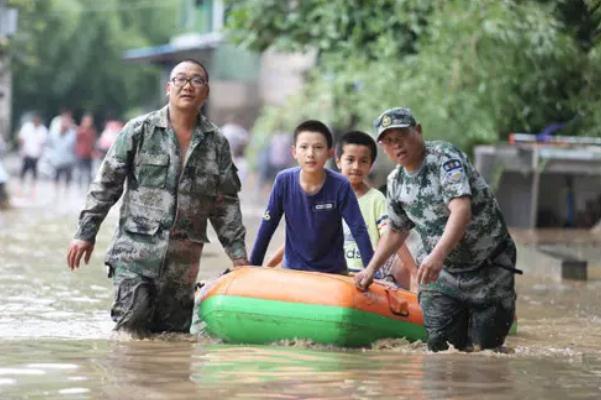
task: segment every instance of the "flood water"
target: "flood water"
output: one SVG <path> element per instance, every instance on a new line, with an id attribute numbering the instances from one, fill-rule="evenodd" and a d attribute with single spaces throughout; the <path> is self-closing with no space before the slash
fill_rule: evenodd
<path id="1" fill-rule="evenodd" d="M 226 345 L 209 338 L 189 335 L 167 335 L 144 340 L 135 340 L 113 333 L 109 313 L 112 297 L 111 281 L 106 278 L 102 260 L 117 219 L 113 212 L 102 227 L 91 263 L 75 273 L 68 271 L 65 260 L 66 248 L 73 233 L 82 198 L 78 191 L 56 194 L 44 181 L 34 200 L 26 196 L 14 198 L 14 208 L 0 213 L 0 399 L 196 399 L 200 398 L 287 399 L 315 398 L 328 399 L 392 398 L 403 399 L 490 399 L 529 398 L 534 399 L 601 398 L 601 267 L 593 263 L 587 282 L 561 281 L 539 275 L 527 274 L 517 278 L 519 333 L 507 339 L 507 353 L 482 352 L 468 354 L 452 351 L 430 354 L 422 343 L 386 340 L 364 349 L 340 349 L 295 342 L 261 346 Z M 217 241 L 205 248 L 199 279 L 215 276 L 229 265 Z M 245 198 L 243 208 L 251 243 L 262 208 Z M 598 246 L 587 246 L 586 253 L 601 260 Z"/>

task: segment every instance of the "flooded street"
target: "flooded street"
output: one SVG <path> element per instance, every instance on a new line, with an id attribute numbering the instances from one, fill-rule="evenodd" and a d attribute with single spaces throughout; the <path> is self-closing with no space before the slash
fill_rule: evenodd
<path id="1" fill-rule="evenodd" d="M 161 336 L 148 340 L 132 340 L 113 333 L 109 311 L 112 299 L 112 287 L 101 264 L 116 222 L 115 209 L 102 226 L 91 263 L 75 273 L 69 272 L 65 261 L 67 245 L 74 232 L 77 215 L 84 199 L 79 191 L 55 194 L 48 182 L 41 182 L 36 198 L 14 197 L 14 208 L 0 213 L 0 399 L 190 399 L 206 398 L 285 399 L 316 398 L 332 399 L 385 398 L 416 399 L 601 398 L 601 265 L 591 260 L 587 281 L 563 281 L 528 273 L 527 265 L 518 266 L 527 272 L 518 278 L 518 334 L 507 339 L 507 354 L 484 352 L 468 354 L 451 351 L 434 354 L 426 351 L 425 345 L 389 340 L 379 342 L 366 349 L 340 349 L 295 342 L 266 346 L 244 346 L 224 345 L 209 338 L 187 335 Z M 213 233 L 212 243 L 205 248 L 199 279 L 213 277 L 230 265 Z M 243 200 L 248 246 L 252 243 L 262 209 L 256 200 L 257 195 L 245 194 Z M 601 247 L 579 243 L 591 257 L 601 260 Z"/>

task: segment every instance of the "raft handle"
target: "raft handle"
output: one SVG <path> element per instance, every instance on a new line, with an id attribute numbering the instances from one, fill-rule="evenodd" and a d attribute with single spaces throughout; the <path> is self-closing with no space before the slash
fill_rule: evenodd
<path id="1" fill-rule="evenodd" d="M 408 303 L 405 299 L 402 300 L 395 296 L 395 293 L 391 293 L 390 289 L 385 289 L 388 301 L 389 308 L 392 313 L 399 316 L 404 317 L 409 317 Z"/>

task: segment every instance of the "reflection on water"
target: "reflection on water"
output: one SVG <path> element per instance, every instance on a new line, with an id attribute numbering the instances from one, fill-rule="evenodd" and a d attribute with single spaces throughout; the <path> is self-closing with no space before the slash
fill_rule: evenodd
<path id="1" fill-rule="evenodd" d="M 351 350 L 272 346 L 233 346 L 204 343 L 180 338 L 176 340 L 150 340 L 138 341 L 116 340 L 55 340 L 3 342 L 0 346 L 2 366 L 0 370 L 0 395 L 4 398 L 78 398 L 137 399 L 240 398 L 280 398 L 285 399 L 318 398 L 340 399 L 357 398 L 460 399 L 481 397 L 490 398 L 530 398 L 563 399 L 568 397 L 597 398 L 601 389 L 601 358 L 588 356 L 566 360 L 535 354 L 521 354 L 505 355 L 486 352 L 471 354 L 449 352 L 434 354 L 414 349 L 409 352 L 370 350 Z"/>
<path id="2" fill-rule="evenodd" d="M 99 399 L 277 398 L 282 399 L 319 398 L 337 399 L 374 398 L 428 399 L 511 398 L 598 398 L 601 394 L 601 279 L 601 271 L 593 270 L 587 282 L 557 282 L 528 274 L 518 278 L 519 335 L 508 338 L 506 354 L 484 352 L 469 354 L 451 351 L 435 354 L 427 352 L 424 344 L 384 339 L 368 349 L 339 349 L 297 341 L 268 346 L 236 346 L 221 344 L 207 338 L 187 335 L 168 335 L 140 341 L 114 334 L 108 312 L 112 299 L 112 288 L 102 265 L 103 254 L 112 234 L 115 215 L 102 228 L 91 264 L 74 274 L 65 267 L 65 249 L 74 229 L 74 222 L 82 197 L 74 195 L 36 205 L 27 204 L 0 216 L 0 398 Z M 216 275 L 229 265 L 215 241 L 208 246 L 201 273 L 202 278 Z M 258 223 L 259 214 L 246 215 L 246 223 L 252 229 Z"/>

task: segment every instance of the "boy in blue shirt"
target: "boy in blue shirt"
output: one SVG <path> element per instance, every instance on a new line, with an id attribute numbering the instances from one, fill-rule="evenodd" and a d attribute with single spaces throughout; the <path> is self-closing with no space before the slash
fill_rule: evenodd
<path id="1" fill-rule="evenodd" d="M 295 129 L 292 154 L 300 166 L 281 171 L 276 177 L 265 213 L 254 244 L 250 259 L 251 265 L 262 265 L 266 250 L 273 234 L 283 214 L 286 216 L 286 234 L 283 267 L 293 269 L 343 274 L 348 273 L 343 248 L 344 239 L 342 221 L 344 219 L 357 243 L 363 264 L 367 265 L 373 254 L 373 250 L 366 226 L 360 211 L 357 199 L 347 178 L 336 172 L 325 168 L 325 163 L 333 156 L 332 133 L 321 121 L 309 120 L 302 123 Z"/>

